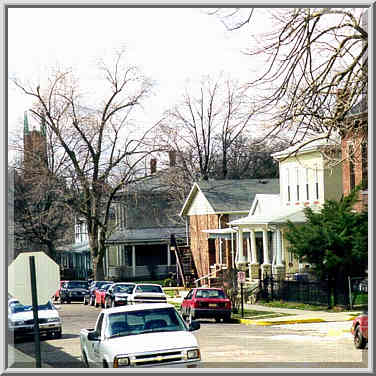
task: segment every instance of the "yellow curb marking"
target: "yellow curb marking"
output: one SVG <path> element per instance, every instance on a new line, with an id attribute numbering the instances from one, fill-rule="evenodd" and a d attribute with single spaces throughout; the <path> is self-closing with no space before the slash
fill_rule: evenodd
<path id="1" fill-rule="evenodd" d="M 246 324 L 247 325 L 262 325 L 266 326 L 275 325 L 292 324 L 303 323 L 312 323 L 325 322 L 325 320 L 316 318 L 318 319 L 312 318 L 314 319 L 302 319 L 296 320 L 276 321 L 272 321 L 268 322 L 264 321 L 250 320 L 244 319 L 240 319 L 240 323 Z"/>

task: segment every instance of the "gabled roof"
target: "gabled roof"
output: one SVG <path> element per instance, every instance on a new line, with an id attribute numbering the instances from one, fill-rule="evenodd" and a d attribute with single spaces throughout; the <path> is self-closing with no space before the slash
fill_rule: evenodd
<path id="1" fill-rule="evenodd" d="M 195 182 L 186 200 L 180 213 L 181 216 L 186 216 L 192 203 L 199 192 L 203 194 L 209 203 L 215 213 L 248 212 L 257 193 L 272 193 L 277 194 L 280 192 L 279 183 L 279 179 L 242 179 L 240 180 L 214 180 Z"/>
<path id="2" fill-rule="evenodd" d="M 132 229 L 125 229 L 117 232 L 112 235 L 107 239 L 106 244 L 125 244 L 129 245 L 134 244 L 139 244 L 164 243 L 169 242 L 172 234 L 174 234 L 177 240 L 186 240 L 186 229 L 184 225 L 179 227 L 160 227 Z"/>

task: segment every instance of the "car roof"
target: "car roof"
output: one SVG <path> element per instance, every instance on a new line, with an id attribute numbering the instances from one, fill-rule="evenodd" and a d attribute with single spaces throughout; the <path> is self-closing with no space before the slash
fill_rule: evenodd
<path id="1" fill-rule="evenodd" d="M 195 288 L 195 290 L 219 290 L 223 291 L 223 288 L 205 287 L 201 287 L 199 288 Z"/>
<path id="2" fill-rule="evenodd" d="M 113 283 L 113 285 L 136 285 L 136 283 L 132 282 L 115 282 L 117 283 Z"/>
<path id="3" fill-rule="evenodd" d="M 175 308 L 172 304 L 166 303 L 139 303 L 137 304 L 127 305 L 116 307 L 108 308 L 104 310 L 101 311 L 110 314 L 114 313 L 129 312 L 143 310 L 157 309 L 168 308 Z"/>
<path id="4" fill-rule="evenodd" d="M 159 284 L 149 283 L 137 283 L 137 285 L 141 285 L 142 286 L 147 285 L 156 286 L 163 287 Z"/>

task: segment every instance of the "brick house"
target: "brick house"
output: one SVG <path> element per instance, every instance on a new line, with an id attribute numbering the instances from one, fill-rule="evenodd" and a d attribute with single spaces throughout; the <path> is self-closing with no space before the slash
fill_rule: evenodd
<path id="1" fill-rule="evenodd" d="M 343 171 L 343 194 L 348 195 L 350 191 L 358 185 L 362 186 L 357 202 L 353 209 L 360 211 L 368 206 L 368 110 L 366 101 L 363 100 L 350 111 L 344 122 L 344 131 L 341 144 L 342 149 Z"/>
<path id="2" fill-rule="evenodd" d="M 214 180 L 195 182 L 180 212 L 180 216 L 185 217 L 189 234 L 191 251 L 199 279 L 203 279 L 203 284 L 206 276 L 229 266 L 234 266 L 238 258 L 244 258 L 237 251 L 235 230 L 228 228 L 228 222 L 245 216 L 249 211 L 252 202 L 257 193 L 279 193 L 279 179 L 273 179 L 259 180 L 255 179 L 246 179 L 242 180 Z"/>

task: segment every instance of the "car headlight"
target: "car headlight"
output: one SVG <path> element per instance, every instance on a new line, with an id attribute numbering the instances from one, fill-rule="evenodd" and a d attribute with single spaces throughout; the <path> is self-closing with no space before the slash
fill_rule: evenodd
<path id="1" fill-rule="evenodd" d="M 60 322 L 60 319 L 58 318 L 49 318 L 48 317 L 47 322 Z"/>
<path id="2" fill-rule="evenodd" d="M 195 349 L 193 350 L 188 350 L 187 353 L 187 359 L 200 359 L 200 351 L 199 349 Z"/>
<path id="3" fill-rule="evenodd" d="M 130 361 L 129 357 L 115 357 L 113 367 L 114 365 L 114 368 L 129 366 L 130 362 Z"/>

